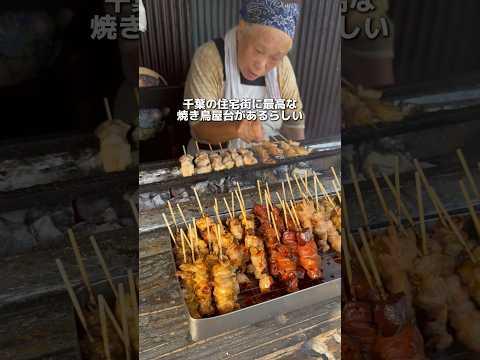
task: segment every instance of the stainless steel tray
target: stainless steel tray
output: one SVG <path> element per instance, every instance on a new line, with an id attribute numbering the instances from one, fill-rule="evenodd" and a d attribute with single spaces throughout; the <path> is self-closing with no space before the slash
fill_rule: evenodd
<path id="1" fill-rule="evenodd" d="M 184 297 L 182 299 L 185 309 L 189 316 L 189 326 L 191 336 L 194 341 L 202 340 L 246 325 L 250 325 L 272 317 L 276 315 L 296 310 L 334 298 L 341 296 L 341 264 L 336 262 L 334 252 L 325 254 L 321 254 L 322 260 L 323 282 L 312 285 L 307 285 L 307 287 L 293 293 L 287 294 L 257 303 L 226 314 L 200 319 L 196 319 L 191 316 L 186 305 Z M 178 277 L 176 281 L 180 293 L 183 293 L 181 284 Z M 171 249 L 170 253 L 174 265 L 175 261 L 172 245 L 170 242 Z M 224 220 L 228 215 L 223 213 L 220 217 Z M 313 282 L 307 280 L 303 283 L 313 283 Z M 241 213 L 236 211 L 237 215 Z"/>

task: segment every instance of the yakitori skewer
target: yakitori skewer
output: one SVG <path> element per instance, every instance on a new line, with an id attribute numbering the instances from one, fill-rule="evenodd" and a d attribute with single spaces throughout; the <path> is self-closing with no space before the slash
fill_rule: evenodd
<path id="1" fill-rule="evenodd" d="M 399 217 L 401 213 L 401 204 L 400 202 L 401 196 L 400 179 L 399 162 L 400 161 L 398 156 L 395 157 L 394 167 L 394 171 L 395 187 L 396 191 L 395 192 L 396 196 L 395 197 L 397 207 L 397 211 Z"/>
<path id="2" fill-rule="evenodd" d="M 183 211 L 178 203 L 176 204 L 177 206 L 177 208 L 185 225 L 187 224 L 186 218 L 183 212 Z"/>
<path id="3" fill-rule="evenodd" d="M 79 302 L 72 285 L 67 274 L 65 270 L 62 262 L 60 259 L 56 259 L 56 264 L 64 282 L 65 287 L 68 293 L 73 305 L 81 324 L 85 331 L 90 342 L 94 341 L 92 336 L 88 328 L 86 320 Z"/>
<path id="4" fill-rule="evenodd" d="M 125 296 L 124 286 L 121 282 L 118 286 L 118 290 L 120 303 L 121 315 L 121 322 L 123 333 L 124 342 L 126 357 L 127 360 L 131 358 L 130 340 L 129 333 L 129 327 L 127 321 L 127 315 L 128 311 Z"/>
<path id="5" fill-rule="evenodd" d="M 101 327 L 101 332 L 103 341 L 104 349 L 104 353 L 105 355 L 107 360 L 112 360 L 110 351 L 109 338 L 107 326 L 106 311 L 105 313 L 104 303 L 102 299 L 103 298 L 99 298 L 99 315 Z"/>
<path id="6" fill-rule="evenodd" d="M 291 199 L 290 203 L 292 210 L 294 216 L 297 224 L 300 229 L 301 227 L 301 223 L 298 216 L 297 212 L 292 200 Z"/>
<path id="7" fill-rule="evenodd" d="M 183 229 L 180 230 L 180 235 L 183 240 L 181 241 L 185 240 L 190 247 L 192 255 L 192 259 L 194 263 L 195 260 L 195 253 L 194 248 L 192 242 L 191 244 Z"/>
<path id="8" fill-rule="evenodd" d="M 420 177 L 418 172 L 415 172 L 416 191 L 417 197 L 418 211 L 419 215 L 420 225 L 422 244 L 422 250 L 424 255 L 426 256 L 428 252 L 427 245 L 427 236 L 425 222 L 425 217 L 423 201 L 422 190 L 421 182 Z"/>
<path id="9" fill-rule="evenodd" d="M 330 167 L 330 171 L 331 170 L 333 174 L 338 188 L 341 188 L 341 183 L 338 176 L 337 175 L 334 167 L 332 167 L 334 166 Z"/>
<path id="10" fill-rule="evenodd" d="M 295 197 L 293 191 L 292 184 L 291 186 L 290 178 L 288 172 L 286 174 L 287 183 L 290 191 L 292 201 L 293 199 L 294 201 Z"/>
<path id="11" fill-rule="evenodd" d="M 318 190 L 317 182 L 317 178 L 318 177 L 314 176 L 314 187 L 315 199 L 315 203 L 317 211 L 318 211 L 319 207 Z"/>
<path id="12" fill-rule="evenodd" d="M 386 202 L 378 182 L 372 168 L 370 166 L 367 171 L 374 186 L 377 196 L 379 199 L 381 206 L 388 221 L 391 223 L 391 220 L 389 216 L 389 210 L 387 206 Z"/>
<path id="13" fill-rule="evenodd" d="M 360 265 L 364 273 L 366 279 L 371 289 L 375 289 L 374 283 L 371 276 L 370 272 L 367 267 L 364 259 L 352 234 L 348 232 L 347 239 L 347 243 L 349 239 L 350 244 L 354 250 L 355 254 Z"/>
<path id="14" fill-rule="evenodd" d="M 134 216 L 134 218 L 138 227 L 139 223 L 139 216 L 137 208 L 131 196 L 128 197 L 128 202 L 130 206 L 132 212 Z"/>
<path id="15" fill-rule="evenodd" d="M 258 194 L 259 196 L 260 204 L 263 205 L 262 194 L 260 183 L 260 181 L 261 180 L 257 179 L 257 184 Z"/>
<path id="16" fill-rule="evenodd" d="M 225 197 L 223 199 L 228 213 L 230 218 L 233 219 L 234 215 L 231 210 L 229 205 L 228 202 Z"/>
<path id="17" fill-rule="evenodd" d="M 339 188 L 337 188 L 337 185 L 335 181 L 333 179 L 332 181 L 332 186 L 337 196 L 338 201 L 341 205 L 341 197 L 339 192 Z"/>
<path id="18" fill-rule="evenodd" d="M 205 215 L 204 212 L 203 207 L 201 203 L 197 192 L 195 188 L 193 188 L 196 199 L 200 210 L 203 217 Z"/>
<path id="19" fill-rule="evenodd" d="M 308 200 L 308 197 L 303 190 L 299 183 L 298 178 L 295 173 L 294 176 L 293 174 L 294 178 L 294 179 L 297 186 L 297 188 L 300 194 L 304 200 Z"/>
<path id="20" fill-rule="evenodd" d="M 471 198 L 469 194 L 463 181 L 460 181 L 459 184 L 466 202 L 475 228 L 477 233 L 477 236 L 480 237 L 480 221 L 476 212 L 473 206 L 473 203 Z"/>
<path id="21" fill-rule="evenodd" d="M 219 213 L 219 209 L 217 200 L 215 197 L 214 202 L 214 210 L 217 220 L 218 223 L 221 227 L 222 223 Z"/>
<path id="22" fill-rule="evenodd" d="M 458 156 L 463 168 L 469 182 L 474 193 L 478 200 L 479 198 L 480 200 L 480 193 L 477 185 L 474 179 L 470 169 L 461 149 L 457 149 L 457 156 Z"/>
<path id="23" fill-rule="evenodd" d="M 238 192 L 235 189 L 235 194 L 239 203 L 239 204 L 244 221 L 245 220 L 247 219 L 246 211 L 242 203 L 242 201 Z"/>
<path id="24" fill-rule="evenodd" d="M 116 288 L 114 284 L 113 279 L 106 263 L 102 253 L 98 245 L 94 236 L 90 236 L 90 240 L 100 264 L 104 272 L 108 282 L 116 298 L 118 298 L 118 294 Z"/>
<path id="25" fill-rule="evenodd" d="M 382 298 L 384 299 L 386 298 L 386 294 L 380 277 L 378 269 L 376 266 L 373 256 L 371 252 L 370 246 L 368 242 L 364 232 L 362 228 L 359 228 L 359 232 L 362 243 L 366 251 L 367 257 L 371 267 L 374 277 L 377 286 L 380 292 Z"/>
<path id="26" fill-rule="evenodd" d="M 383 178 L 387 185 L 394 198 L 395 199 L 399 201 L 401 211 L 409 223 L 412 227 L 413 228 L 415 228 L 415 224 L 411 215 L 409 211 L 401 198 L 401 194 L 398 194 L 397 191 L 394 186 L 389 177 L 388 175 L 382 174 Z"/>
<path id="27" fill-rule="evenodd" d="M 440 211 L 445 217 L 446 221 L 452 230 L 454 234 L 457 239 L 464 247 L 466 251 L 473 263 L 476 263 L 476 259 L 468 245 L 466 243 L 456 224 L 454 223 L 449 214 L 446 210 L 435 191 L 430 185 L 424 173 L 417 160 L 414 160 L 414 163 L 417 168 L 417 170 L 424 185 L 432 201 L 437 204 Z"/>
<path id="28" fill-rule="evenodd" d="M 239 200 L 244 209 L 246 208 L 245 203 L 241 189 L 239 182 L 236 183 L 237 187 L 239 196 Z"/>
<path id="29" fill-rule="evenodd" d="M 138 310 L 137 297 L 135 283 L 133 273 L 131 269 L 128 269 L 128 279 L 129 287 L 131 302 L 133 308 L 134 314 L 134 319 L 138 319 Z"/>
<path id="30" fill-rule="evenodd" d="M 104 105 L 107 116 L 107 118 L 109 121 L 113 121 L 113 117 L 111 111 L 108 99 L 105 96 L 104 101 Z"/>
<path id="31" fill-rule="evenodd" d="M 99 295 L 98 299 L 100 304 L 101 301 L 103 304 L 104 313 L 106 314 L 108 318 L 111 322 L 115 331 L 117 332 L 117 334 L 123 343 L 125 344 L 125 340 L 123 336 L 123 332 L 120 325 L 117 320 L 113 313 L 108 304 L 103 296 L 104 295 Z"/>
<path id="32" fill-rule="evenodd" d="M 285 200 L 282 200 L 278 192 L 275 193 L 278 199 L 280 204 L 282 207 L 284 218 L 285 226 L 287 231 L 289 230 L 288 226 L 287 213 L 286 207 L 284 201 Z"/>
<path id="33" fill-rule="evenodd" d="M 219 251 L 219 257 L 220 261 L 223 261 L 223 252 L 222 248 L 221 231 L 221 226 L 222 225 L 218 224 L 216 226 L 216 232 L 218 245 Z"/>
<path id="34" fill-rule="evenodd" d="M 67 231 L 69 239 L 73 249 L 75 256 L 80 272 L 82 280 L 89 294 L 89 300 L 91 304 L 96 304 L 96 299 L 94 293 L 92 289 L 90 281 L 82 259 L 78 244 L 72 229 L 69 228 Z"/>
<path id="35" fill-rule="evenodd" d="M 176 240 L 174 233 L 173 233 L 171 228 L 168 222 L 168 220 L 165 214 L 163 212 L 162 214 L 165 224 L 167 227 L 171 237 L 174 242 L 175 246 L 178 246 Z"/>
<path id="36" fill-rule="evenodd" d="M 363 218 L 364 224 L 367 229 L 369 229 L 369 221 L 367 215 L 363 198 L 359 185 L 357 175 L 354 167 L 353 164 L 350 164 L 350 171 L 352 180 L 357 198 L 358 203 L 359 203 L 361 214 Z M 368 233 L 370 233 L 369 230 Z"/>
<path id="37" fill-rule="evenodd" d="M 336 209 L 336 205 L 335 203 L 328 194 L 325 188 L 322 183 L 318 177 L 316 173 L 314 173 L 314 178 L 316 178 L 317 184 L 319 187 L 320 191 L 321 191 L 323 196 L 328 200 L 333 207 L 335 209 Z"/>
<path id="38" fill-rule="evenodd" d="M 344 250 L 345 258 L 345 264 L 347 275 L 347 279 L 352 298 L 355 300 L 355 297 L 353 285 L 353 278 L 351 266 L 351 260 L 349 247 L 344 228 L 341 229 L 342 245 L 342 249 Z"/>
<path id="39" fill-rule="evenodd" d="M 170 200 L 167 200 L 167 202 L 169 209 L 170 213 L 173 223 L 175 226 L 176 231 L 178 231 L 178 226 L 176 220 L 175 214 L 172 206 Z"/>
<path id="40" fill-rule="evenodd" d="M 287 200 L 286 194 L 284 181 L 281 182 L 282 188 L 282 193 L 284 201 L 288 201 Z"/>

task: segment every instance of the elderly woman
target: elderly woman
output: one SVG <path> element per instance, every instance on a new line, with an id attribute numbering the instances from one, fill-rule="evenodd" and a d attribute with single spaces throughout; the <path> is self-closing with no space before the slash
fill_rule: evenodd
<path id="1" fill-rule="evenodd" d="M 302 106 L 294 71 L 287 55 L 292 47 L 295 30 L 300 10 L 296 2 L 281 0 L 242 0 L 240 24 L 229 31 L 224 37 L 203 44 L 195 53 L 185 86 L 185 99 L 204 99 L 209 100 L 234 99 L 291 99 L 296 102 L 296 108 L 286 113 L 286 118 L 295 111 L 297 115 L 301 114 L 301 119 L 293 118 L 282 120 L 281 114 L 279 120 L 269 118 L 264 121 L 257 120 L 221 121 L 191 121 L 192 139 L 189 144 L 189 152 L 194 152 L 194 140 L 198 141 L 201 148 L 205 149 L 205 144 L 210 144 L 215 148 L 221 144 L 225 147 L 239 147 L 246 143 L 257 142 L 280 133 L 293 140 L 300 140 L 304 138 L 304 124 Z"/>

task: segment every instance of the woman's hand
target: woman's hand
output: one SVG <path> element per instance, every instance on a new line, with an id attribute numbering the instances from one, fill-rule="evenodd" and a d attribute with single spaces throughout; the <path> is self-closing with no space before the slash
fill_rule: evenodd
<path id="1" fill-rule="evenodd" d="M 248 143 L 255 142 L 259 142 L 264 140 L 264 136 L 263 129 L 262 125 L 259 120 L 250 121 L 248 120 L 241 120 L 238 126 L 238 138 Z"/>

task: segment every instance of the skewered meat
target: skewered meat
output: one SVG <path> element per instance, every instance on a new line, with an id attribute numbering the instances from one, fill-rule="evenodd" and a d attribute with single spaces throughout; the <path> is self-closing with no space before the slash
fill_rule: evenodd
<path id="1" fill-rule="evenodd" d="M 230 312 L 239 308 L 239 304 L 237 302 L 237 298 L 239 291 L 239 287 L 233 267 L 227 262 L 220 261 L 212 267 L 212 272 L 214 288 L 213 292 L 216 306 L 220 314 L 224 314 Z"/>
<path id="2" fill-rule="evenodd" d="M 443 253 L 450 256 L 457 259 L 459 255 L 464 252 L 464 248 L 462 244 L 458 241 L 453 231 L 449 228 L 444 227 L 440 222 L 433 227 L 432 232 L 432 237 L 433 241 L 437 242 L 443 248 Z M 452 219 L 458 229 L 459 229 L 462 236 L 468 244 L 469 235 L 463 230 L 464 224 L 464 219 L 459 217 L 452 217 Z"/>
<path id="3" fill-rule="evenodd" d="M 178 276 L 182 279 L 184 290 L 184 298 L 189 312 L 193 318 L 201 318 L 198 307 L 199 307 L 198 303 L 196 300 L 195 292 L 194 288 L 195 284 L 193 280 L 193 272 L 181 270 L 177 272 L 177 276 Z M 190 268 L 184 266 L 184 268 Z M 179 267 L 182 268 L 183 265 Z"/>
<path id="4" fill-rule="evenodd" d="M 333 225 L 330 220 L 325 220 L 325 213 L 315 212 L 312 217 L 311 220 L 312 225 L 314 234 L 317 235 L 318 245 L 322 252 L 326 252 L 329 251 L 330 247 L 328 243 L 329 233 L 331 234 L 331 229 Z M 336 243 L 334 238 L 335 245 Z"/>
<path id="5" fill-rule="evenodd" d="M 404 327 L 399 333 L 393 336 L 389 337 L 378 336 L 375 342 L 373 350 L 373 358 L 380 360 L 423 360 L 427 359 L 424 352 L 424 348 L 423 339 L 417 327 L 413 325 L 409 325 Z"/>
<path id="6" fill-rule="evenodd" d="M 182 176 L 187 177 L 194 175 L 195 171 L 195 169 L 194 165 L 192 161 L 193 157 L 187 154 L 188 155 L 183 155 L 179 160 L 181 165 L 180 170 L 182 174 Z"/>
<path id="7" fill-rule="evenodd" d="M 269 153 L 269 155 L 276 157 L 277 156 L 283 156 L 283 152 L 278 146 L 278 145 L 269 141 L 263 141 L 262 144 L 263 148 Z"/>
<path id="8" fill-rule="evenodd" d="M 408 304 L 404 294 L 396 294 L 390 296 L 385 300 L 378 301 L 374 305 L 374 321 L 377 326 L 377 333 L 382 336 L 389 337 L 398 333 L 407 323 L 409 317 L 408 310 Z"/>
<path id="9" fill-rule="evenodd" d="M 245 237 L 245 245 L 248 249 L 250 253 L 250 257 L 254 270 L 255 277 L 260 283 L 260 288 L 261 292 L 266 292 L 270 291 L 270 287 L 273 282 L 271 278 L 268 273 L 267 263 L 267 259 L 263 242 L 260 238 L 254 235 L 253 232 L 247 232 L 247 234 Z"/>
<path id="10" fill-rule="evenodd" d="M 446 290 L 448 294 L 447 301 L 449 312 L 449 317 L 450 323 L 456 334 L 456 338 L 469 349 L 476 352 L 480 352 L 480 311 L 476 309 L 475 305 L 470 299 L 467 289 L 462 286 L 460 279 L 457 275 L 452 275 L 444 279 L 447 286 Z"/>
<path id="11" fill-rule="evenodd" d="M 212 166 L 209 164 L 205 166 L 200 166 L 196 168 L 196 174 L 200 175 L 201 174 L 206 174 L 212 172 Z"/>
<path id="12" fill-rule="evenodd" d="M 297 267 L 290 250 L 287 246 L 283 245 L 279 245 L 272 255 L 275 259 L 275 261 L 277 268 L 278 274 L 281 280 L 287 287 L 287 292 L 294 292 L 298 290 L 298 280 L 296 271 Z"/>
<path id="13" fill-rule="evenodd" d="M 318 279 L 322 276 L 321 267 L 321 259 L 318 254 L 318 250 L 311 231 L 307 230 L 307 231 L 297 233 L 298 252 L 299 260 L 300 265 L 305 269 L 307 274 L 309 278 L 313 280 Z"/>
<path id="14" fill-rule="evenodd" d="M 214 225 L 214 221 L 209 217 L 205 216 L 202 216 L 196 220 L 196 226 L 198 230 L 202 233 L 207 231 L 207 227 L 210 226 Z"/>
<path id="15" fill-rule="evenodd" d="M 315 209 L 313 203 L 305 201 L 295 204 L 295 208 L 302 226 L 303 228 L 308 229 L 313 229 L 312 222 L 312 217 L 315 211 Z"/>
<path id="16" fill-rule="evenodd" d="M 239 154 L 243 157 L 248 156 L 253 156 L 253 152 L 250 150 L 245 148 L 241 148 L 237 150 Z"/>
<path id="17" fill-rule="evenodd" d="M 254 165 L 258 163 L 257 159 L 252 155 L 245 155 L 242 160 L 244 164 L 244 165 L 251 166 L 249 165 Z"/>
<path id="18" fill-rule="evenodd" d="M 231 218 L 227 219 L 227 227 L 228 225 L 230 231 L 236 240 L 239 241 L 243 239 L 243 228 L 240 220 L 239 219 L 234 217 L 235 218 Z"/>
<path id="19" fill-rule="evenodd" d="M 373 314 L 370 303 L 364 302 L 352 302 L 347 302 L 342 311 L 342 334 L 344 333 L 348 335 L 353 339 L 359 343 L 362 353 L 366 354 L 370 354 L 376 339 L 376 329 L 373 320 Z"/>
<path id="20" fill-rule="evenodd" d="M 242 215 L 241 220 L 242 224 L 245 232 L 251 231 L 254 232 L 255 230 L 255 218 L 253 214 L 247 214 L 245 218 Z"/>
<path id="21" fill-rule="evenodd" d="M 208 155 L 206 152 L 202 152 L 198 154 L 194 161 L 197 168 L 208 167 L 210 166 L 210 160 Z"/>
<path id="22" fill-rule="evenodd" d="M 230 261 L 230 263 L 235 270 L 239 269 L 243 271 L 245 268 L 248 261 L 248 251 L 244 245 L 236 243 L 232 234 L 227 232 L 221 235 L 221 241 L 223 254 L 227 256 Z M 214 250 L 217 255 L 219 254 L 218 244 L 214 241 Z"/>
<path id="23" fill-rule="evenodd" d="M 260 145 L 257 145 L 252 147 L 258 156 L 259 160 L 263 163 L 268 164 L 272 164 L 276 163 L 276 161 L 270 157 L 268 150 L 264 148 L 264 147 Z"/>
<path id="24" fill-rule="evenodd" d="M 222 162 L 226 169 L 232 169 L 234 166 L 235 168 L 235 163 L 233 159 L 230 154 L 231 153 L 225 152 L 224 156 L 223 157 Z"/>
<path id="25" fill-rule="evenodd" d="M 214 153 L 210 155 L 210 160 L 212 167 L 214 171 L 221 171 L 225 170 L 225 166 L 222 161 L 222 157 L 219 155 L 215 153 Z"/>
<path id="26" fill-rule="evenodd" d="M 463 282 L 467 287 L 469 291 L 470 295 L 475 302 L 480 306 L 480 267 L 478 264 L 474 264 L 471 260 L 466 260 L 461 266 L 458 270 L 458 273 L 461 278 Z"/>
<path id="27" fill-rule="evenodd" d="M 189 272 L 193 274 L 193 281 L 194 285 L 193 289 L 195 294 L 195 298 L 199 305 L 199 313 L 203 316 L 208 315 L 212 315 L 215 311 L 215 310 L 212 304 L 212 290 L 210 284 L 210 280 L 209 271 L 208 267 L 206 263 L 203 259 L 198 259 L 192 264 L 184 264 L 180 266 L 181 271 Z"/>
<path id="28" fill-rule="evenodd" d="M 336 211 L 332 211 L 330 218 L 330 219 L 335 227 L 337 229 L 335 230 L 341 231 L 341 208 L 339 207 L 334 210 Z"/>
<path id="29" fill-rule="evenodd" d="M 453 342 L 452 336 L 448 333 L 447 328 L 448 312 L 446 286 L 444 279 L 440 276 L 441 268 L 445 263 L 445 256 L 440 254 L 432 254 L 427 256 L 422 256 L 415 261 L 412 273 L 413 282 L 417 288 L 415 300 L 415 305 L 425 313 L 425 318 L 424 325 L 422 326 L 425 337 L 427 349 L 433 349 L 439 351 L 448 348 Z"/>

